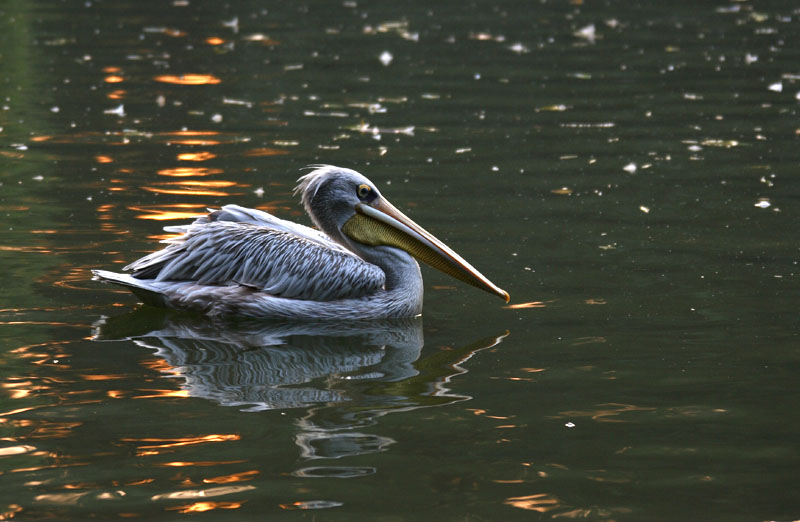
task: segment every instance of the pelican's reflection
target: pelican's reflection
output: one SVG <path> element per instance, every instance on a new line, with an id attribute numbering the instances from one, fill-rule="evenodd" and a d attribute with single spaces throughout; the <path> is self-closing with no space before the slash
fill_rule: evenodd
<path id="1" fill-rule="evenodd" d="M 145 307 L 128 314 L 100 321 L 95 325 L 94 340 L 128 340 L 153 350 L 166 364 L 165 373 L 183 380 L 182 388 L 191 396 L 209 399 L 221 405 L 239 407 L 244 411 L 296 408 L 308 408 L 299 421 L 295 441 L 304 459 L 335 458 L 382 451 L 394 442 L 391 438 L 359 432 L 361 428 L 373 424 L 377 418 L 390 412 L 445 404 L 470 398 L 452 393 L 445 387 L 450 378 L 465 371 L 458 365 L 478 351 L 498 344 L 506 334 L 477 341 L 463 347 L 434 352 L 422 358 L 423 336 L 421 319 L 355 323 L 333 322 L 242 322 L 219 324 L 204 317 L 188 316 Z M 350 476 L 368 473 L 368 469 L 344 467 L 304 468 L 296 472 L 297 476 Z"/>

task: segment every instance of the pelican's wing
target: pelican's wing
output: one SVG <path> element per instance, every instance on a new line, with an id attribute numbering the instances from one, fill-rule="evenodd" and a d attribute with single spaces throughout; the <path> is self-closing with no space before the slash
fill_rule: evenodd
<path id="1" fill-rule="evenodd" d="M 181 225 L 164 227 L 165 231 L 176 233 L 186 233 L 192 225 L 223 221 L 242 223 L 264 226 L 277 230 L 287 232 L 308 239 L 325 247 L 346 252 L 350 252 L 333 241 L 320 231 L 297 223 L 281 219 L 266 212 L 230 204 L 222 207 L 218 210 L 209 210 L 209 214 L 201 216 L 190 225 Z"/>
<path id="2" fill-rule="evenodd" d="M 271 226 L 217 219 L 212 221 L 199 222 L 180 228 L 184 235 L 166 240 L 169 246 L 128 265 L 124 270 L 132 270 L 134 278 L 161 281 L 193 281 L 203 285 L 221 285 L 238 284 L 256 288 L 263 292 L 282 297 L 323 301 L 367 295 L 383 287 L 386 277 L 381 269 L 336 245 L 324 236 L 313 239 Z"/>

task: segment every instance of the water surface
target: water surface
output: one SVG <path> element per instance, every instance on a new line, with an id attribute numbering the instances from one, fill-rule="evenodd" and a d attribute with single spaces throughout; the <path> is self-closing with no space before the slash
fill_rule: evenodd
<path id="1" fill-rule="evenodd" d="M 72 3 L 8 1 L 0 10 L 0 164 L 0 263 L 0 383 L 0 519 L 212 519 L 421 520 L 796 520 L 798 479 L 798 195 L 800 73 L 794 51 L 800 14 L 791 2 L 649 3 L 548 2 L 367 4 L 360 2 L 172 2 L 157 6 L 127 1 Z M 235 202 L 308 223 L 291 191 L 302 166 L 327 162 L 356 169 L 370 177 L 396 206 L 441 238 L 512 295 L 511 306 L 426 268 L 425 315 L 415 321 L 335 324 L 225 323 L 143 307 L 128 293 L 90 280 L 90 268 L 120 269 L 168 236 L 160 227 L 184 222 L 207 208 Z"/>

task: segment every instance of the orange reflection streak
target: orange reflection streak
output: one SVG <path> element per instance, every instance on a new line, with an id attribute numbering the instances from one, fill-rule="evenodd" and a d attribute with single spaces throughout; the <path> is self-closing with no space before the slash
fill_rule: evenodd
<path id="1" fill-rule="evenodd" d="M 225 43 L 226 42 L 223 38 L 217 37 L 209 37 L 204 41 L 210 45 L 220 45 Z"/>
<path id="2" fill-rule="evenodd" d="M 235 502 L 218 502 L 206 501 L 204 502 L 198 502 L 191 504 L 179 506 L 171 506 L 166 508 L 166 510 L 176 510 L 181 514 L 207 511 L 215 509 L 238 509 L 247 501 Z"/>
<path id="3" fill-rule="evenodd" d="M 82 422 L 53 422 L 37 421 L 34 428 L 33 432 L 27 435 L 28 438 L 53 439 L 68 438 L 66 437 L 75 436 L 73 430 L 83 424 Z"/>
<path id="4" fill-rule="evenodd" d="M 155 389 L 157 390 L 145 390 L 151 393 L 150 395 L 140 395 L 132 397 L 135 399 L 168 398 L 189 398 L 189 394 L 187 390 L 161 390 Z"/>
<path id="5" fill-rule="evenodd" d="M 179 374 L 179 371 L 174 367 L 170 365 L 164 360 L 159 358 L 156 358 L 151 360 L 142 362 L 141 365 L 146 368 L 151 370 L 160 372 L 165 373 L 169 373 L 177 375 Z"/>
<path id="6" fill-rule="evenodd" d="M 157 76 L 153 79 L 159 82 L 184 85 L 212 85 L 221 83 L 221 79 L 209 74 L 186 74 L 182 75 L 165 75 Z"/>
<path id="7" fill-rule="evenodd" d="M 136 480 L 123 484 L 126 486 L 135 486 L 148 484 L 153 482 L 156 480 L 153 478 L 146 478 L 144 479 Z"/>
<path id="8" fill-rule="evenodd" d="M 205 176 L 220 174 L 224 172 L 223 169 L 202 167 L 178 167 L 174 168 L 162 169 L 156 172 L 160 175 L 175 177 Z"/>
<path id="9" fill-rule="evenodd" d="M 177 204 L 168 206 L 177 210 L 163 210 L 158 208 L 133 207 L 127 207 L 131 210 L 145 212 L 136 216 L 137 219 L 144 219 L 161 221 L 172 220 L 183 220 L 196 218 L 200 215 L 205 213 L 206 207 L 202 205 Z M 178 210 L 179 209 L 187 209 L 185 210 Z"/>
<path id="10" fill-rule="evenodd" d="M 254 148 L 256 149 L 251 149 L 245 152 L 243 156 L 250 157 L 262 157 L 267 156 L 286 155 L 290 153 L 285 150 L 281 149 L 267 148 Z"/>
<path id="11" fill-rule="evenodd" d="M 173 144 L 199 146 L 211 146 L 220 144 L 220 141 L 216 140 L 211 140 L 189 139 L 179 139 L 177 140 L 169 140 L 168 143 Z"/>
<path id="12" fill-rule="evenodd" d="M 124 98 L 127 94 L 127 91 L 123 89 L 117 89 L 106 95 L 108 99 L 119 100 Z"/>
<path id="13" fill-rule="evenodd" d="M 243 481 L 250 480 L 254 478 L 255 476 L 260 474 L 260 470 L 253 470 L 249 471 L 216 477 L 208 478 L 203 480 L 204 483 L 222 484 Z"/>
<path id="14" fill-rule="evenodd" d="M 110 374 L 106 375 L 102 374 L 86 374 L 80 375 L 79 373 L 79 377 L 89 381 L 101 381 L 122 379 L 126 377 L 123 375 L 118 375 Z"/>
<path id="15" fill-rule="evenodd" d="M 607 403 L 598 405 L 598 409 L 593 411 L 587 411 L 575 410 L 562 412 L 558 415 L 550 418 L 562 418 L 587 417 L 599 422 L 629 422 L 623 419 L 616 419 L 608 417 L 615 417 L 628 412 L 643 412 L 654 411 L 655 407 L 641 407 L 627 404 L 611 403 Z"/>
<path id="16" fill-rule="evenodd" d="M 206 161 L 215 158 L 217 155 L 206 151 L 201 152 L 191 153 L 182 153 L 177 155 L 177 158 L 182 161 Z"/>
<path id="17" fill-rule="evenodd" d="M 102 69 L 102 71 L 108 74 L 121 72 L 121 68 L 116 66 L 107 66 Z"/>
<path id="18" fill-rule="evenodd" d="M 120 76 L 114 75 L 110 75 L 106 77 L 105 76 L 104 81 L 107 83 L 120 83 L 124 81 L 124 78 Z"/>
<path id="19" fill-rule="evenodd" d="M 182 37 L 188 34 L 184 31 L 173 28 L 159 28 L 159 30 L 152 32 L 159 32 L 165 35 L 173 37 Z"/>
<path id="20" fill-rule="evenodd" d="M 198 186 L 203 187 L 218 188 L 234 186 L 238 185 L 236 182 L 220 180 L 214 181 L 190 180 L 185 180 L 181 181 L 166 182 L 161 185 L 193 186 Z"/>
<path id="21" fill-rule="evenodd" d="M 161 194 L 180 195 L 203 196 L 225 196 L 240 195 L 238 194 L 230 194 L 226 192 L 207 190 L 194 190 L 188 189 L 184 190 L 176 189 L 167 189 L 155 187 L 149 187 L 145 186 L 141 189 L 154 193 Z"/>
<path id="22" fill-rule="evenodd" d="M 169 136 L 216 136 L 220 134 L 218 131 L 210 130 L 201 131 L 197 130 L 179 130 L 181 131 L 163 132 L 159 134 Z"/>
<path id="23" fill-rule="evenodd" d="M 513 497 L 507 498 L 503 503 L 516 508 L 544 513 L 559 508 L 561 504 L 558 499 L 548 494 L 536 494 L 522 497 Z"/>
<path id="24" fill-rule="evenodd" d="M 537 301 L 528 302 L 504 306 L 501 308 L 508 309 L 518 309 L 539 308 L 543 308 L 547 306 L 546 302 Z"/>
<path id="25" fill-rule="evenodd" d="M 98 155 L 93 159 L 98 163 L 104 164 L 109 163 L 111 163 L 115 160 L 109 156 L 102 155 Z"/>
<path id="26" fill-rule="evenodd" d="M 246 462 L 246 460 L 233 460 L 229 461 L 205 461 L 183 462 L 179 461 L 156 464 L 157 466 L 164 467 L 188 467 L 193 466 L 208 467 L 221 465 L 238 464 Z"/>
<path id="27" fill-rule="evenodd" d="M 221 442 L 240 440 L 241 436 L 238 434 L 211 434 L 197 437 L 173 438 L 127 438 L 119 439 L 123 442 L 148 443 L 156 442 L 161 444 L 155 444 L 139 445 L 137 449 L 159 449 L 194 445 Z"/>

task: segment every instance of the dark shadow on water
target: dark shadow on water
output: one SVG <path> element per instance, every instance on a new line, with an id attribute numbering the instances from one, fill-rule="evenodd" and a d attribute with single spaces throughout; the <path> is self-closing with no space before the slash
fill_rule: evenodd
<path id="1" fill-rule="evenodd" d="M 93 339 L 97 341 L 128 340 L 152 350 L 165 362 L 168 375 L 183 380 L 182 388 L 191 396 L 211 400 L 223 406 L 238 407 L 247 412 L 306 407 L 306 413 L 298 420 L 295 442 L 304 459 L 335 458 L 383 451 L 395 441 L 390 438 L 358 431 L 387 413 L 448 404 L 471 398 L 450 392 L 447 386 L 450 379 L 466 371 L 459 365 L 481 350 L 495 346 L 509 333 L 482 338 L 460 347 L 434 351 L 421 358 L 424 345 L 422 319 L 354 322 L 276 322 L 254 321 L 219 322 L 202 317 L 143 307 L 131 313 L 98 321 L 95 325 Z M 359 476 L 372 471 L 345 467 L 306 467 L 296 472 L 297 476 Z"/>

